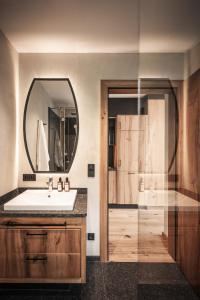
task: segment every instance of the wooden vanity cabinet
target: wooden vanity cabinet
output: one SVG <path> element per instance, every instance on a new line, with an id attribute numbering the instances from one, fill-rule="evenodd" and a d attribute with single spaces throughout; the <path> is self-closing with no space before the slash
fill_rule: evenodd
<path id="1" fill-rule="evenodd" d="M 61 283 L 84 283 L 86 280 L 86 239 L 85 218 L 48 218 L 0 218 L 0 282 L 33 282 L 46 283 L 50 282 Z"/>

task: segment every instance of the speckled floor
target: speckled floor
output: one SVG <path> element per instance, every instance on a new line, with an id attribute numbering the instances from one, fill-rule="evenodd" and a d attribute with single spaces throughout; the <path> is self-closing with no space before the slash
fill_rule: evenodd
<path id="1" fill-rule="evenodd" d="M 71 285 L 67 286 L 61 285 L 19 285 L 0 285 L 0 300 L 63 300 L 67 299 L 72 300 L 91 300 L 150 300 L 197 300 L 199 299 L 194 293 L 178 269 L 176 264 L 162 263 L 111 263 L 89 262 L 87 265 L 87 284 L 83 285 Z"/>

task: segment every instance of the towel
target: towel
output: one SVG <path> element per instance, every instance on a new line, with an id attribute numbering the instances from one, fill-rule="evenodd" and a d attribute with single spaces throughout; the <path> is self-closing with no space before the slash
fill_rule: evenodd
<path id="1" fill-rule="evenodd" d="M 61 146 L 61 142 L 57 131 L 56 130 L 55 139 L 55 145 L 54 160 L 56 166 L 62 170 L 64 169 L 63 156 L 62 148 Z"/>
<path id="2" fill-rule="evenodd" d="M 37 155 L 36 159 L 37 171 L 49 171 L 49 163 L 50 159 L 48 149 L 46 137 L 44 128 L 43 121 L 39 120 L 38 123 L 38 130 L 37 149 Z"/>

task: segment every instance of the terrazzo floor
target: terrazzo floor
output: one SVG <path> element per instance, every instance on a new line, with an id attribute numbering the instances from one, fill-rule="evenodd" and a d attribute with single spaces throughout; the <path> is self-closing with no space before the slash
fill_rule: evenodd
<path id="1" fill-rule="evenodd" d="M 87 262 L 87 284 L 83 285 L 28 285 L 0 284 L 0 300 L 63 300 L 67 299 L 72 300 L 89 300 L 143 300 L 198 300 L 199 298 L 194 293 L 192 289 L 174 263 L 122 263 L 112 262 L 108 263 L 94 262 Z"/>

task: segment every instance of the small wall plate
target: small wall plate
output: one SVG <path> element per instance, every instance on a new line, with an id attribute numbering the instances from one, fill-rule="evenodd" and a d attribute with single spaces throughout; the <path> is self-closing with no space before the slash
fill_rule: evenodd
<path id="1" fill-rule="evenodd" d="M 36 174 L 23 174 L 23 181 L 36 181 Z"/>
<path id="2" fill-rule="evenodd" d="M 95 234 L 93 233 L 88 233 L 88 240 L 95 240 Z"/>
<path id="3" fill-rule="evenodd" d="M 95 177 L 95 164 L 88 164 L 88 177 Z"/>

